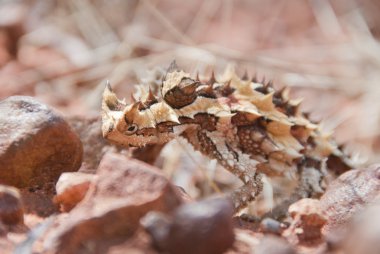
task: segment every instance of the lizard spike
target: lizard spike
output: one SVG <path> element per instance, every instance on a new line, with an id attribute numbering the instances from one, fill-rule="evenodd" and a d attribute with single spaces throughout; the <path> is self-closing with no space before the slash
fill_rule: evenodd
<path id="1" fill-rule="evenodd" d="M 109 92 L 113 92 L 113 89 L 112 88 L 109 80 L 106 80 L 106 90 L 107 88 Z"/>
<path id="2" fill-rule="evenodd" d="M 135 117 L 139 113 L 139 109 L 143 106 L 141 102 L 139 101 L 134 103 L 133 104 L 129 106 L 131 107 L 126 108 L 124 114 L 124 118 L 127 123 L 131 123 Z"/>
<path id="3" fill-rule="evenodd" d="M 342 143 L 337 146 L 338 149 L 343 151 L 344 150 L 346 149 L 347 145 L 348 144 Z"/>
<path id="4" fill-rule="evenodd" d="M 172 73 L 170 72 L 178 71 L 179 69 L 178 64 L 177 66 L 176 60 L 173 60 L 169 66 L 167 70 L 167 73 Z"/>
<path id="5" fill-rule="evenodd" d="M 289 93 L 290 91 L 288 87 L 284 86 L 283 87 L 279 89 L 279 90 L 275 92 L 275 96 L 278 98 L 280 98 L 283 102 L 284 100 L 284 102 L 289 100 Z"/>
<path id="6" fill-rule="evenodd" d="M 200 81 L 199 74 L 198 70 L 196 73 L 196 81 Z"/>
<path id="7" fill-rule="evenodd" d="M 273 80 L 271 80 L 267 82 L 266 85 L 268 87 L 273 88 Z"/>
<path id="8" fill-rule="evenodd" d="M 158 102 L 158 100 L 153 93 L 150 87 L 149 86 L 149 90 L 148 95 L 144 102 L 142 103 L 145 108 L 149 108 L 152 105 Z"/>
<path id="9" fill-rule="evenodd" d="M 132 106 L 129 111 L 130 113 L 134 113 L 138 112 L 141 107 L 144 106 L 141 104 L 143 103 L 139 101 L 134 103 L 133 102 Z"/>
<path id="10" fill-rule="evenodd" d="M 250 80 L 249 79 L 247 69 L 245 69 L 243 76 L 242 75 L 241 80 L 246 81 Z"/>
<path id="11" fill-rule="evenodd" d="M 213 88 L 213 85 L 210 83 L 203 86 L 202 87 L 202 88 L 198 90 L 197 95 L 198 93 L 198 96 L 208 97 L 209 98 L 215 98 L 216 96 L 215 92 Z"/>
<path id="12" fill-rule="evenodd" d="M 215 76 L 214 70 L 212 70 L 212 73 L 210 78 L 208 82 L 207 80 L 207 84 L 212 86 L 216 81 Z"/>
<path id="13" fill-rule="evenodd" d="M 294 116 L 298 115 L 300 108 L 300 104 L 294 105 L 287 103 L 286 106 L 286 113 L 289 115 Z"/>
<path id="14" fill-rule="evenodd" d="M 205 94 L 210 95 L 214 95 L 214 92 L 212 84 L 208 84 L 210 85 L 207 85 L 207 87 L 201 90 L 205 92 Z"/>
<path id="15" fill-rule="evenodd" d="M 224 84 L 223 89 L 227 91 L 231 91 L 232 89 L 231 84 L 231 80 L 228 81 Z"/>
<path id="16" fill-rule="evenodd" d="M 273 103 L 273 92 L 269 92 L 271 93 L 266 94 L 258 100 L 256 101 L 255 102 L 256 107 L 260 109 L 260 110 L 267 111 L 273 111 L 275 107 L 275 105 Z"/>
<path id="17" fill-rule="evenodd" d="M 157 102 L 158 100 L 153 93 L 151 87 L 149 87 L 148 98 L 147 96 L 146 102 L 148 102 L 152 104 L 152 102 Z"/>
<path id="18" fill-rule="evenodd" d="M 221 95 L 222 94 L 224 96 L 228 96 L 233 93 L 234 89 L 231 86 L 231 80 L 226 81 L 228 82 L 224 82 L 224 83 L 219 89 L 218 87 L 218 92 L 219 90 Z"/>
<path id="19" fill-rule="evenodd" d="M 278 90 L 275 92 L 276 96 L 281 97 L 283 97 L 283 95 L 285 91 L 285 89 L 288 89 L 286 88 L 288 87 L 284 86 L 282 87 Z"/>
<path id="20" fill-rule="evenodd" d="M 225 84 L 224 86 L 229 89 L 231 89 L 231 80 L 228 80 Z"/>
<path id="21" fill-rule="evenodd" d="M 251 80 L 253 83 L 257 83 L 258 81 L 257 73 L 255 71 L 255 73 Z"/>
<path id="22" fill-rule="evenodd" d="M 136 103 L 137 101 L 137 100 L 134 96 L 133 94 L 129 95 L 131 96 L 131 101 L 132 103 Z"/>
<path id="23" fill-rule="evenodd" d="M 266 79 L 264 75 L 260 83 L 264 85 L 266 81 Z"/>
<path id="24" fill-rule="evenodd" d="M 302 112 L 302 115 L 307 119 L 311 118 L 310 117 L 310 112 Z"/>
<path id="25" fill-rule="evenodd" d="M 119 100 L 116 95 L 112 90 L 112 88 L 109 81 L 107 81 L 106 84 L 106 86 L 103 93 L 102 108 L 103 111 L 107 111 L 111 110 L 111 111 L 120 109 L 122 106 L 122 102 L 120 101 Z"/>

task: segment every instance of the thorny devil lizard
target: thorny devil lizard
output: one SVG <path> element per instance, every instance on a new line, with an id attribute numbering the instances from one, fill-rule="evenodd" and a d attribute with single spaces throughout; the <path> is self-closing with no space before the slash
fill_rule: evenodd
<path id="1" fill-rule="evenodd" d="M 243 208 L 260 194 L 263 187 L 262 176 L 298 176 L 298 186 L 292 195 L 281 206 L 287 206 L 300 198 L 316 196 L 324 192 L 326 175 L 337 175 L 351 168 L 351 160 L 332 139 L 321 131 L 319 125 L 309 120 L 307 114 L 298 111 L 300 100 L 289 100 L 287 89 L 275 90 L 270 83 L 261 82 L 238 77 L 233 70 L 227 71 L 221 81 L 216 81 L 213 74 L 210 80 L 204 82 L 179 69 L 173 62 L 157 88 L 141 90 L 140 100 L 128 105 L 117 98 L 108 84 L 105 90 L 102 105 L 103 135 L 106 139 L 125 146 L 144 146 L 148 144 L 163 144 L 179 136 L 184 137 L 195 149 L 212 159 L 216 159 L 218 163 L 238 177 L 245 184 L 231 194 L 236 210 Z"/>

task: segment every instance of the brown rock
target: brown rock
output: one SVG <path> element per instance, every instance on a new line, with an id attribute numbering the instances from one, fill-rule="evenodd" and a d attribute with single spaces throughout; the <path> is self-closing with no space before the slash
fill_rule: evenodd
<path id="1" fill-rule="evenodd" d="M 263 238 L 255 249 L 254 253 L 257 254 L 296 254 L 296 252 L 292 246 L 285 240 L 279 237 L 273 236 L 267 236 Z"/>
<path id="2" fill-rule="evenodd" d="M 261 238 L 262 238 L 262 234 L 246 229 L 240 229 L 236 228 L 234 229 L 235 237 L 235 241 L 233 245 L 233 246 L 223 253 L 228 254 L 252 254 L 254 249 L 258 244 Z"/>
<path id="3" fill-rule="evenodd" d="M 126 254 L 124 253 L 133 254 L 157 254 L 157 252 L 150 244 L 150 237 L 144 230 L 140 228 L 131 238 L 119 245 L 112 246 L 108 251 L 107 254 Z"/>
<path id="4" fill-rule="evenodd" d="M 232 224 L 233 207 L 229 200 L 222 198 L 213 198 L 194 203 L 185 204 L 180 207 L 174 212 L 173 216 L 169 217 L 161 213 L 153 212 L 149 213 L 142 219 L 142 223 L 152 238 L 153 244 L 158 250 L 170 253 L 196 254 L 209 253 L 222 253 L 232 246 L 234 241 L 233 222 Z"/>
<path id="5" fill-rule="evenodd" d="M 6 225 L 12 225 L 23 224 L 24 220 L 23 215 L 24 217 L 24 211 L 20 193 L 16 188 L 4 185 L 0 185 L 0 222 Z"/>
<path id="6" fill-rule="evenodd" d="M 81 163 L 82 153 L 82 146 L 77 136 L 71 129 L 67 123 L 53 110 L 30 97 L 16 96 L 12 96 L 0 102 L 0 179 L 0 183 L 11 185 L 21 188 L 40 189 L 47 185 L 51 187 L 57 180 L 60 174 L 65 171 L 74 171 L 78 169 Z"/>
<path id="7" fill-rule="evenodd" d="M 328 222 L 324 229 L 327 232 L 335 230 L 343 230 L 346 224 L 353 216 L 355 214 L 362 210 L 365 206 L 374 200 L 380 193 L 380 165 L 374 165 L 365 169 L 352 170 L 345 173 L 330 184 L 326 192 L 321 198 L 321 208 L 327 213 Z"/>
<path id="8" fill-rule="evenodd" d="M 99 165 L 100 160 L 102 159 L 103 155 L 109 151 L 116 150 L 118 149 L 112 147 L 107 141 L 103 138 L 101 128 L 101 118 L 98 116 L 91 117 L 83 116 L 75 116 L 68 119 L 69 123 L 74 130 L 78 135 L 83 145 L 83 162 L 81 167 L 81 171 L 90 172 L 95 172 Z"/>
<path id="9" fill-rule="evenodd" d="M 370 205 L 359 213 L 356 214 L 348 227 L 349 229 L 345 238 L 342 243 L 343 248 L 347 254 L 378 254 L 380 249 L 380 220 L 379 216 L 380 212 L 380 199 L 377 199 L 374 204 Z"/>
<path id="10" fill-rule="evenodd" d="M 59 211 L 57 207 L 53 201 L 54 194 L 54 190 L 53 186 L 48 189 L 32 189 L 34 188 L 26 189 L 20 189 L 21 194 L 24 206 L 25 214 L 31 214 L 29 213 L 35 214 L 42 217 L 47 217 Z"/>
<path id="11" fill-rule="evenodd" d="M 97 174 L 97 178 L 91 186 L 86 198 L 65 216 L 60 216 L 55 229 L 53 227 L 45 241 L 45 245 L 49 250 L 56 249 L 57 253 L 80 253 L 88 251 L 95 253 L 105 253 L 109 247 L 124 241 L 131 237 L 136 231 L 139 225 L 139 221 L 147 212 L 155 210 L 165 212 L 170 211 L 179 205 L 181 201 L 173 187 L 158 169 L 136 160 L 128 159 L 121 155 L 109 153 L 105 155 L 100 164 Z"/>
<path id="12" fill-rule="evenodd" d="M 94 174 L 90 174 L 78 172 L 66 172 L 61 175 L 56 185 L 56 190 L 57 194 L 54 198 L 54 202 L 60 205 L 60 210 L 63 212 L 68 212 L 76 206 L 85 196 L 88 190 L 91 183 L 96 177 Z"/>
<path id="13" fill-rule="evenodd" d="M 291 224 L 288 229 L 284 231 L 283 236 L 285 236 L 292 242 L 303 244 L 315 244 L 320 243 L 323 239 L 321 231 L 322 227 L 326 224 L 327 220 L 326 216 L 323 210 L 321 209 L 319 200 L 306 198 L 298 201 L 290 206 L 288 211 L 293 220 L 292 220 Z"/>
<path id="14" fill-rule="evenodd" d="M 0 247 L 1 253 L 7 254 L 8 253 L 14 253 L 15 245 L 16 244 L 7 238 L 5 237 L 0 237 Z"/>
<path id="15" fill-rule="evenodd" d="M 142 218 L 141 221 L 142 226 L 146 229 L 147 233 L 151 236 L 152 240 L 152 245 L 158 250 L 163 251 L 167 251 L 168 247 L 170 243 L 170 232 L 172 224 L 172 218 L 165 214 L 158 212 L 152 211 Z"/>

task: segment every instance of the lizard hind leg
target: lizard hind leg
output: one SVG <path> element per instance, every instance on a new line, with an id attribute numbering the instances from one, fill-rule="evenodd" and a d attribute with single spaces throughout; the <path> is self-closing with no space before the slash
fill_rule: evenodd
<path id="1" fill-rule="evenodd" d="M 303 198 L 317 197 L 317 196 L 321 195 L 324 191 L 319 185 L 324 176 L 320 169 L 311 167 L 305 167 L 301 169 L 300 177 L 298 181 L 298 186 L 289 197 L 282 201 L 278 204 L 270 211 L 263 215 L 262 218 L 268 217 L 276 220 L 280 220 L 285 218 L 288 214 L 288 209 L 290 205 Z"/>

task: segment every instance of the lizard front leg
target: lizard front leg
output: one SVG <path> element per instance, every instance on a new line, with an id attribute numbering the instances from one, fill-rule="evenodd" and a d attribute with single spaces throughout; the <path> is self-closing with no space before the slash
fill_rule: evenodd
<path id="1" fill-rule="evenodd" d="M 256 198 L 261 192 L 263 188 L 262 175 L 257 173 L 256 173 L 254 177 L 250 178 L 249 182 L 244 182 L 244 185 L 237 189 L 232 192 L 231 197 L 234 204 L 236 211 L 238 211 L 241 209 L 246 207 L 249 203 L 250 202 L 255 200 Z"/>
<path id="2" fill-rule="evenodd" d="M 237 211 L 245 207 L 261 193 L 263 186 L 262 175 L 257 172 L 256 171 L 255 167 L 257 163 L 251 159 L 246 155 L 236 151 L 221 137 L 215 137 L 211 134 L 200 129 L 198 128 L 183 133 L 183 136 L 193 145 L 195 149 L 208 156 L 217 160 L 222 166 L 241 179 L 244 184 L 232 193 L 231 196 L 233 202 L 236 210 Z"/>

